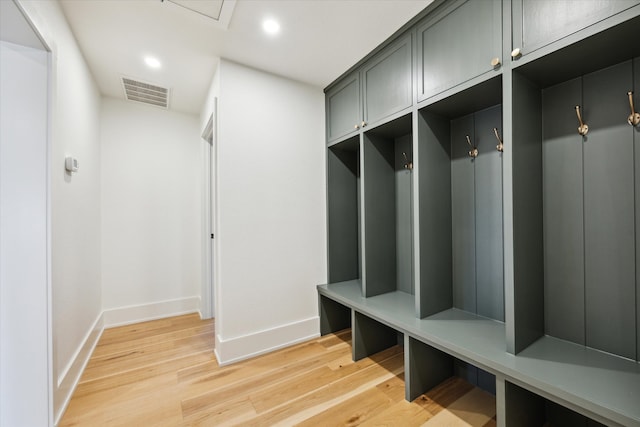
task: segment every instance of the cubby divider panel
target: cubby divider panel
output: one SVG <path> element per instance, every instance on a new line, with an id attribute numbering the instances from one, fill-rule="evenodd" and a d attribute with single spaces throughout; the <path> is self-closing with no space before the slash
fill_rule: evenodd
<path id="1" fill-rule="evenodd" d="M 405 397 L 407 401 L 412 401 L 422 394 L 426 392 L 444 381 L 448 378 L 454 375 L 454 359 L 449 355 L 417 340 L 405 334 L 405 380 L 407 384 Z"/>
<path id="2" fill-rule="evenodd" d="M 348 140 L 332 146 L 327 150 L 327 182 L 328 190 L 327 194 L 328 214 L 328 251 L 329 283 L 333 283 L 361 278 L 360 223 L 360 138 L 357 136 Z"/>
<path id="3" fill-rule="evenodd" d="M 420 279 L 419 296 L 419 317 L 423 318 L 453 307 L 452 278 L 452 231 L 450 137 L 449 123 L 438 115 L 422 109 L 418 117 L 418 151 L 419 179 L 418 183 L 419 201 L 419 243 L 420 247 L 419 258 Z"/>
<path id="4" fill-rule="evenodd" d="M 513 279 L 512 300 L 507 302 L 511 309 L 512 318 L 505 319 L 508 326 L 507 351 L 516 354 L 544 335 L 544 285 L 542 201 L 542 148 L 540 142 L 540 136 L 542 127 L 541 96 L 538 85 L 517 73 L 512 74 L 512 126 L 514 134 L 512 140 L 512 182 L 513 190 L 511 195 L 513 208 Z"/>
<path id="5" fill-rule="evenodd" d="M 640 362 L 640 268 L 637 266 L 640 266 L 640 125 L 635 127 L 634 132 L 635 172 L 635 193 L 636 231 L 635 235 L 636 239 L 636 261 L 636 308 L 639 312 L 636 313 L 636 329 L 637 337 L 636 342 L 637 348 L 636 350 L 637 358 Z M 640 56 L 633 61 L 634 81 L 634 100 L 640 109 Z"/>

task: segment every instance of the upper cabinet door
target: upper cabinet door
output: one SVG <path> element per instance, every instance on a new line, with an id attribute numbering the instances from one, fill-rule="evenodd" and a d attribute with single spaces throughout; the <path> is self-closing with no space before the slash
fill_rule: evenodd
<path id="1" fill-rule="evenodd" d="M 480 75 L 498 69 L 501 63 L 502 37 L 502 0 L 457 0 L 445 4 L 444 9 L 427 19 L 418 29 L 417 36 L 418 40 L 419 100 L 431 97 Z"/>
<path id="2" fill-rule="evenodd" d="M 383 119 L 413 104 L 412 61 L 411 34 L 405 37 L 384 50 L 365 65 L 362 72 L 364 99 L 364 125 Z"/>
<path id="3" fill-rule="evenodd" d="M 355 72 L 345 78 L 336 86 L 327 92 L 326 97 L 327 133 L 327 139 L 329 142 L 354 132 L 360 128 L 362 120 L 361 104 L 360 99 L 360 90 L 359 73 Z"/>
<path id="4" fill-rule="evenodd" d="M 516 58 L 520 55 L 527 55 L 536 50 L 625 10 L 635 5 L 640 4 L 640 0 L 513 0 L 512 18 L 513 28 L 513 47 L 514 51 L 512 55 Z"/>

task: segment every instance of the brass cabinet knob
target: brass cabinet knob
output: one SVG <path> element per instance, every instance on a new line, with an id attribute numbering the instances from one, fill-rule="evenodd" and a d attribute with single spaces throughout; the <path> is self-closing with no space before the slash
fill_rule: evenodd
<path id="1" fill-rule="evenodd" d="M 499 66 L 500 66 L 501 62 L 499 57 L 496 57 L 491 60 L 491 66 L 495 68 Z"/>
<path id="2" fill-rule="evenodd" d="M 362 120 L 361 127 L 365 127 L 367 124 L 367 122 L 363 121 Z"/>
<path id="3" fill-rule="evenodd" d="M 514 48 L 511 53 L 511 57 L 514 59 L 516 59 L 520 57 L 522 55 L 521 50 L 520 48 Z"/>
<path id="4" fill-rule="evenodd" d="M 357 130 L 359 129 L 359 125 L 357 123 L 355 126 L 354 124 L 354 129 Z"/>

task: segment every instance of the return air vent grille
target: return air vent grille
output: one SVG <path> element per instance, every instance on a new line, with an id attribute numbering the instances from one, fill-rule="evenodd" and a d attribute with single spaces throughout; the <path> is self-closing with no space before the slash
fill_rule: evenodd
<path id="1" fill-rule="evenodd" d="M 126 99 L 132 101 L 143 103 L 163 108 L 168 108 L 169 89 L 123 77 L 122 81 L 125 92 Z"/>

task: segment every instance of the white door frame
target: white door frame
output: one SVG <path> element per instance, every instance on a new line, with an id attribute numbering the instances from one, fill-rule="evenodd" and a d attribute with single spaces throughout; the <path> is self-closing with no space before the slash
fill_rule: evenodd
<path id="1" fill-rule="evenodd" d="M 24 77 L 39 86 L 46 80 L 46 94 L 28 97 L 18 96 L 21 102 L 32 103 L 26 118 L 32 126 L 27 130 L 17 126 L 5 126 L 0 146 L 3 175 L 0 197 L 2 210 L 0 229 L 0 319 L 4 333 L 0 334 L 0 378 L 0 425 L 26 424 L 54 426 L 54 384 L 53 373 L 51 251 L 51 134 L 53 53 L 19 2 L 0 0 L 3 17 L 11 16 L 12 23 L 3 34 L 2 40 L 15 45 L 25 55 L 33 58 L 34 53 L 47 64 L 36 73 L 31 67 Z M 30 215 L 28 223 L 19 218 L 26 210 Z M 19 197 L 25 193 L 29 197 Z"/>
<path id="2" fill-rule="evenodd" d="M 216 193 L 217 182 L 216 178 L 217 172 L 216 154 L 217 148 L 216 134 L 217 98 L 215 98 L 212 112 L 202 134 L 204 145 L 204 172 L 203 177 L 204 181 L 203 208 L 203 267 L 204 271 L 201 298 L 201 315 L 204 320 L 215 317 L 216 311 L 216 280 L 217 272 L 215 259 L 217 254 L 215 236 L 216 230 L 217 206 Z"/>

